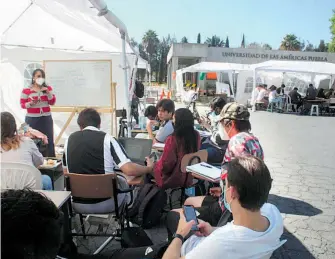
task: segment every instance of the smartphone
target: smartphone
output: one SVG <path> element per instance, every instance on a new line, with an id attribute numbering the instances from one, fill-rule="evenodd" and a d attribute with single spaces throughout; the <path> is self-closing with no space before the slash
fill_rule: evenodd
<path id="1" fill-rule="evenodd" d="M 183 207 L 184 211 L 184 214 L 187 222 L 192 221 L 190 220 L 194 220 L 196 223 L 192 226 L 191 230 L 196 231 L 198 231 L 199 230 L 197 225 L 199 224 L 197 219 L 196 212 L 193 206 L 185 206 Z"/>

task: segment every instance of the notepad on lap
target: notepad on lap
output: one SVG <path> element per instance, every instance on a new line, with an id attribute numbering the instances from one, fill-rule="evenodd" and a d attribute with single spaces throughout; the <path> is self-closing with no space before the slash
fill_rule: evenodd
<path id="1" fill-rule="evenodd" d="M 218 168 L 210 165 L 204 162 L 190 166 L 187 166 L 186 169 L 189 172 L 195 173 L 203 176 L 215 180 L 213 181 L 218 181 L 220 178 L 221 173 L 221 169 Z"/>

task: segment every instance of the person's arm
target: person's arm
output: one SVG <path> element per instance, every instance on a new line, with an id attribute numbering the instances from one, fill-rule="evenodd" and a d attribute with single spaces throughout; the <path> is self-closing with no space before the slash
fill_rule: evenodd
<path id="1" fill-rule="evenodd" d="M 174 129 L 170 121 L 169 121 L 162 127 L 160 127 L 160 128 L 156 135 L 155 140 L 154 142 L 165 143 L 166 140 L 168 136 L 170 136 L 174 131 Z"/>
<path id="2" fill-rule="evenodd" d="M 27 141 L 29 142 L 30 152 L 32 156 L 32 160 L 35 167 L 37 167 L 43 164 L 44 163 L 44 159 L 42 154 L 41 154 L 33 140 L 29 139 L 31 138 L 26 138 L 26 142 Z"/>
<path id="3" fill-rule="evenodd" d="M 154 139 L 152 128 L 152 121 L 150 120 L 148 120 L 146 127 L 146 129 L 148 133 L 150 139 Z"/>
<path id="4" fill-rule="evenodd" d="M 111 140 L 110 148 L 111 150 L 111 154 L 115 163 L 116 164 L 117 164 L 121 171 L 128 176 L 140 176 L 152 172 L 152 168 L 144 166 L 142 166 L 132 162 L 131 161 L 128 157 L 123 147 L 118 143 L 116 139 L 112 137 Z"/>
<path id="5" fill-rule="evenodd" d="M 163 259 L 177 259 L 181 258 L 183 259 L 186 257 L 180 257 L 181 253 L 182 242 L 181 239 L 176 237 L 177 238 L 174 238 L 165 252 L 162 258 Z M 181 235 L 184 239 L 190 232 L 192 227 L 195 222 L 191 221 L 187 222 L 185 218 L 184 214 L 181 213 L 179 222 L 176 234 Z"/>
<path id="6" fill-rule="evenodd" d="M 30 89 L 28 88 L 24 89 L 23 89 L 21 93 L 20 102 L 21 108 L 26 109 L 31 107 L 34 103 L 34 101 L 29 101 L 29 99 Z"/>
<path id="7" fill-rule="evenodd" d="M 53 90 L 51 86 L 48 86 L 47 89 L 46 94 L 47 92 L 48 101 L 49 105 L 54 105 L 56 101 L 56 98 L 54 94 L 53 95 Z"/>
<path id="8" fill-rule="evenodd" d="M 167 176 L 171 175 L 172 172 L 176 165 L 178 160 L 177 153 L 177 145 L 176 140 L 173 136 L 169 136 L 167 139 L 165 144 L 163 153 L 161 157 L 157 163 L 155 163 L 153 171 L 154 171 L 154 175 L 158 185 L 161 181 L 162 182 L 163 175 L 167 175 Z"/>

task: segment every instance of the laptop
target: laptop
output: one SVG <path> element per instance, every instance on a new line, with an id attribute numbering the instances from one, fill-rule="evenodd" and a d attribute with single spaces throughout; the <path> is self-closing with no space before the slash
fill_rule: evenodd
<path id="1" fill-rule="evenodd" d="M 152 140 L 150 139 L 146 139 L 126 138 L 119 138 L 118 140 L 121 146 L 122 145 L 123 146 L 130 160 L 135 163 L 142 165 L 145 165 L 145 158 L 149 156 L 150 156 L 152 149 Z"/>

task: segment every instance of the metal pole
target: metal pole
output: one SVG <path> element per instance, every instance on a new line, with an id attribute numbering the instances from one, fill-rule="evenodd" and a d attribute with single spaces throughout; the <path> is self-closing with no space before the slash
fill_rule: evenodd
<path id="1" fill-rule="evenodd" d="M 131 100 L 129 100 L 129 88 L 128 75 L 127 70 L 128 72 L 126 53 L 126 46 L 125 33 L 124 31 L 120 31 L 122 42 L 122 59 L 124 74 L 124 92 L 126 100 L 127 106 L 126 105 L 127 117 L 127 130 L 129 139 L 131 136 L 131 118 L 130 114 L 131 110 Z"/>

